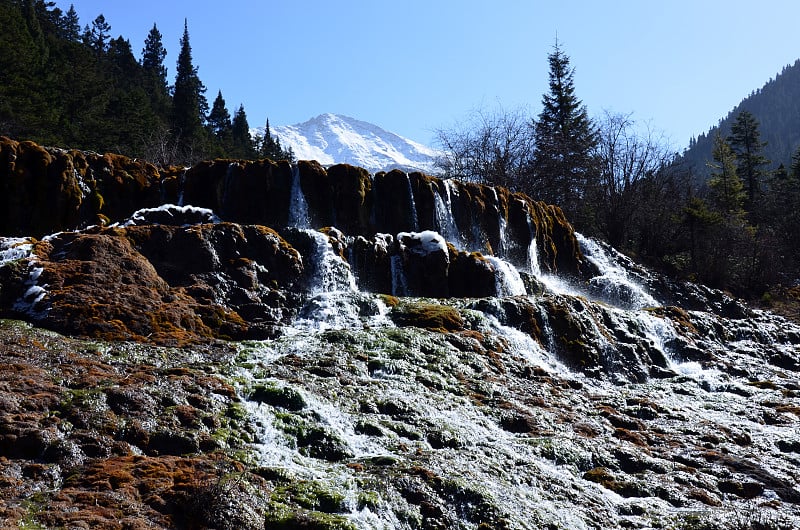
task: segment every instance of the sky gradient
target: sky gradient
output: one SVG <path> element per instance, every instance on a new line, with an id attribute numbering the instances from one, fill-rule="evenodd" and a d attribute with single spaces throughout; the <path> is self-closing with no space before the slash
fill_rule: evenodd
<path id="1" fill-rule="evenodd" d="M 687 146 L 690 137 L 708 131 L 738 103 L 800 57 L 800 2 L 767 0 L 756 3 L 739 0 L 673 0 L 661 3 L 648 0 L 579 1 L 497 0 L 493 2 L 466 0 L 290 0 L 229 0 L 225 2 L 170 0 L 129 2 L 90 0 L 56 1 L 64 12 L 73 3 L 84 26 L 102 12 L 114 36 L 125 35 L 139 59 L 147 33 L 155 22 L 163 36 L 169 80 L 173 82 L 184 18 L 188 19 L 192 56 L 211 103 L 220 89 L 231 113 L 243 103 L 251 126 L 294 124 L 328 111 L 370 122 L 422 143 L 433 144 L 436 128 L 448 128 L 466 119 L 472 110 L 502 107 L 508 111 L 522 107 L 533 116 L 540 112 L 542 94 L 547 91 L 548 57 L 557 38 L 575 70 L 576 93 L 594 117 L 606 111 L 632 113 L 635 119 L 663 132 L 677 151 Z"/>

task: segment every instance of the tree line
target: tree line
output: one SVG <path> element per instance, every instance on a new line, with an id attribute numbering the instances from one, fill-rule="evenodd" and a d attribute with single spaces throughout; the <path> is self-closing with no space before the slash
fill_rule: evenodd
<path id="1" fill-rule="evenodd" d="M 506 186 L 546 202 L 559 205 L 580 232 L 606 240 L 615 247 L 672 274 L 751 297 L 761 297 L 777 284 L 792 286 L 800 276 L 800 257 L 797 252 L 800 241 L 800 149 L 795 153 L 790 166 L 770 170 L 756 116 L 744 110 L 736 116 L 729 136 L 716 135 L 713 152 L 701 177 L 693 166 L 672 149 L 661 135 L 627 115 L 605 112 L 594 120 L 575 92 L 574 70 L 559 42 L 548 56 L 550 89 L 542 97 L 542 110 L 535 118 L 520 110 L 476 111 L 465 123 L 436 131 L 443 154 L 436 163 L 441 176 Z"/>
<path id="2" fill-rule="evenodd" d="M 79 16 L 72 4 L 66 13 L 46 0 L 0 0 L 0 107 L 0 134 L 45 144 L 104 152 L 111 151 L 144 158 L 163 165 L 186 163 L 215 157 L 293 159 L 292 149 L 284 149 L 271 133 L 267 119 L 264 135 L 252 138 L 244 106 L 240 104 L 231 117 L 221 90 L 209 107 L 204 85 L 193 62 L 188 23 L 184 20 L 184 32 L 180 40 L 174 82 L 169 84 L 165 62 L 167 52 L 156 23 L 149 32 L 137 60 L 129 40 L 121 36 L 112 39 L 111 26 L 102 13 L 81 29 Z"/>

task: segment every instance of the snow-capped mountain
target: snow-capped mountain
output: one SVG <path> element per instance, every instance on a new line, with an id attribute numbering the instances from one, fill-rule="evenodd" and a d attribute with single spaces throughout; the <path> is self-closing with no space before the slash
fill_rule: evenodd
<path id="1" fill-rule="evenodd" d="M 371 172 L 386 171 L 397 168 L 407 171 L 433 172 L 436 150 L 393 133 L 387 131 L 376 125 L 341 115 L 326 113 L 299 124 L 293 125 L 271 127 L 271 133 L 278 138 L 284 148 L 291 147 L 298 160 L 316 160 L 324 165 L 339 163 L 347 163 L 365 168 Z"/>

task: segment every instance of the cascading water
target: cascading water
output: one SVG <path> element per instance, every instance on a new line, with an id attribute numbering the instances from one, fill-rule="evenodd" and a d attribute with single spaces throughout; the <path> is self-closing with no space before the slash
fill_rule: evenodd
<path id="1" fill-rule="evenodd" d="M 455 223 L 450 196 L 450 189 L 445 180 L 444 189 L 444 199 L 440 193 L 434 193 L 436 222 L 439 233 L 444 237 L 446 241 L 450 242 L 460 248 L 461 246 L 461 236 Z"/>
<path id="2" fill-rule="evenodd" d="M 495 271 L 495 281 L 497 296 L 523 296 L 527 294 L 527 290 L 518 270 L 508 262 L 500 258 L 493 256 L 487 256 Z"/>
<path id="3" fill-rule="evenodd" d="M 310 261 L 313 268 L 310 275 L 311 282 L 309 288 L 310 299 L 301 310 L 296 325 L 318 329 L 345 328 L 360 320 L 359 308 L 352 298 L 359 296 L 356 280 L 348 263 L 334 251 L 327 235 L 312 229 L 307 228 L 300 230 L 311 238 L 314 243 L 314 249 Z"/>
<path id="4" fill-rule="evenodd" d="M 185 186 L 187 169 L 185 169 L 181 174 L 179 181 L 178 187 L 177 206 L 184 206 Z"/>
<path id="5" fill-rule="evenodd" d="M 538 253 L 536 233 L 532 223 L 530 215 L 528 215 L 527 220 L 530 236 L 530 240 L 527 251 L 528 265 L 529 272 L 538 279 L 542 276 L 541 266 L 539 262 Z"/>
<path id="6" fill-rule="evenodd" d="M 596 266 L 600 273 L 589 281 L 592 292 L 608 302 L 630 309 L 639 309 L 662 305 L 644 289 L 639 283 L 634 280 L 626 270 L 615 261 L 614 257 L 594 241 L 576 232 L 575 235 L 580 245 L 582 252 L 587 259 Z"/>
<path id="7" fill-rule="evenodd" d="M 410 178 L 406 173 L 407 189 L 408 194 L 411 213 L 410 211 L 413 231 L 418 231 L 418 215 L 416 207 L 416 204 L 411 183 Z"/>
<path id="8" fill-rule="evenodd" d="M 308 210 L 308 206 L 301 186 L 299 166 L 295 164 L 292 167 L 292 182 L 290 194 L 290 202 L 289 209 L 288 226 L 304 229 L 310 228 L 311 224 Z"/>
<path id="9" fill-rule="evenodd" d="M 401 255 L 393 255 L 390 259 L 392 290 L 392 296 L 407 296 L 409 292 L 407 280 L 403 267 Z"/>

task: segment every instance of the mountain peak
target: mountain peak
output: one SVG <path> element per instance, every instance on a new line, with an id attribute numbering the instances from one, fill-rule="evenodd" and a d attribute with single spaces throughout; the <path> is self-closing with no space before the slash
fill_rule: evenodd
<path id="1" fill-rule="evenodd" d="M 304 122 L 293 125 L 272 127 L 272 133 L 279 138 L 284 147 L 291 147 L 298 159 L 316 160 L 324 165 L 346 163 L 366 168 L 369 172 L 386 171 L 396 168 L 409 171 L 433 172 L 434 162 L 438 152 L 434 149 L 386 130 L 377 125 L 339 114 L 323 113 Z"/>

